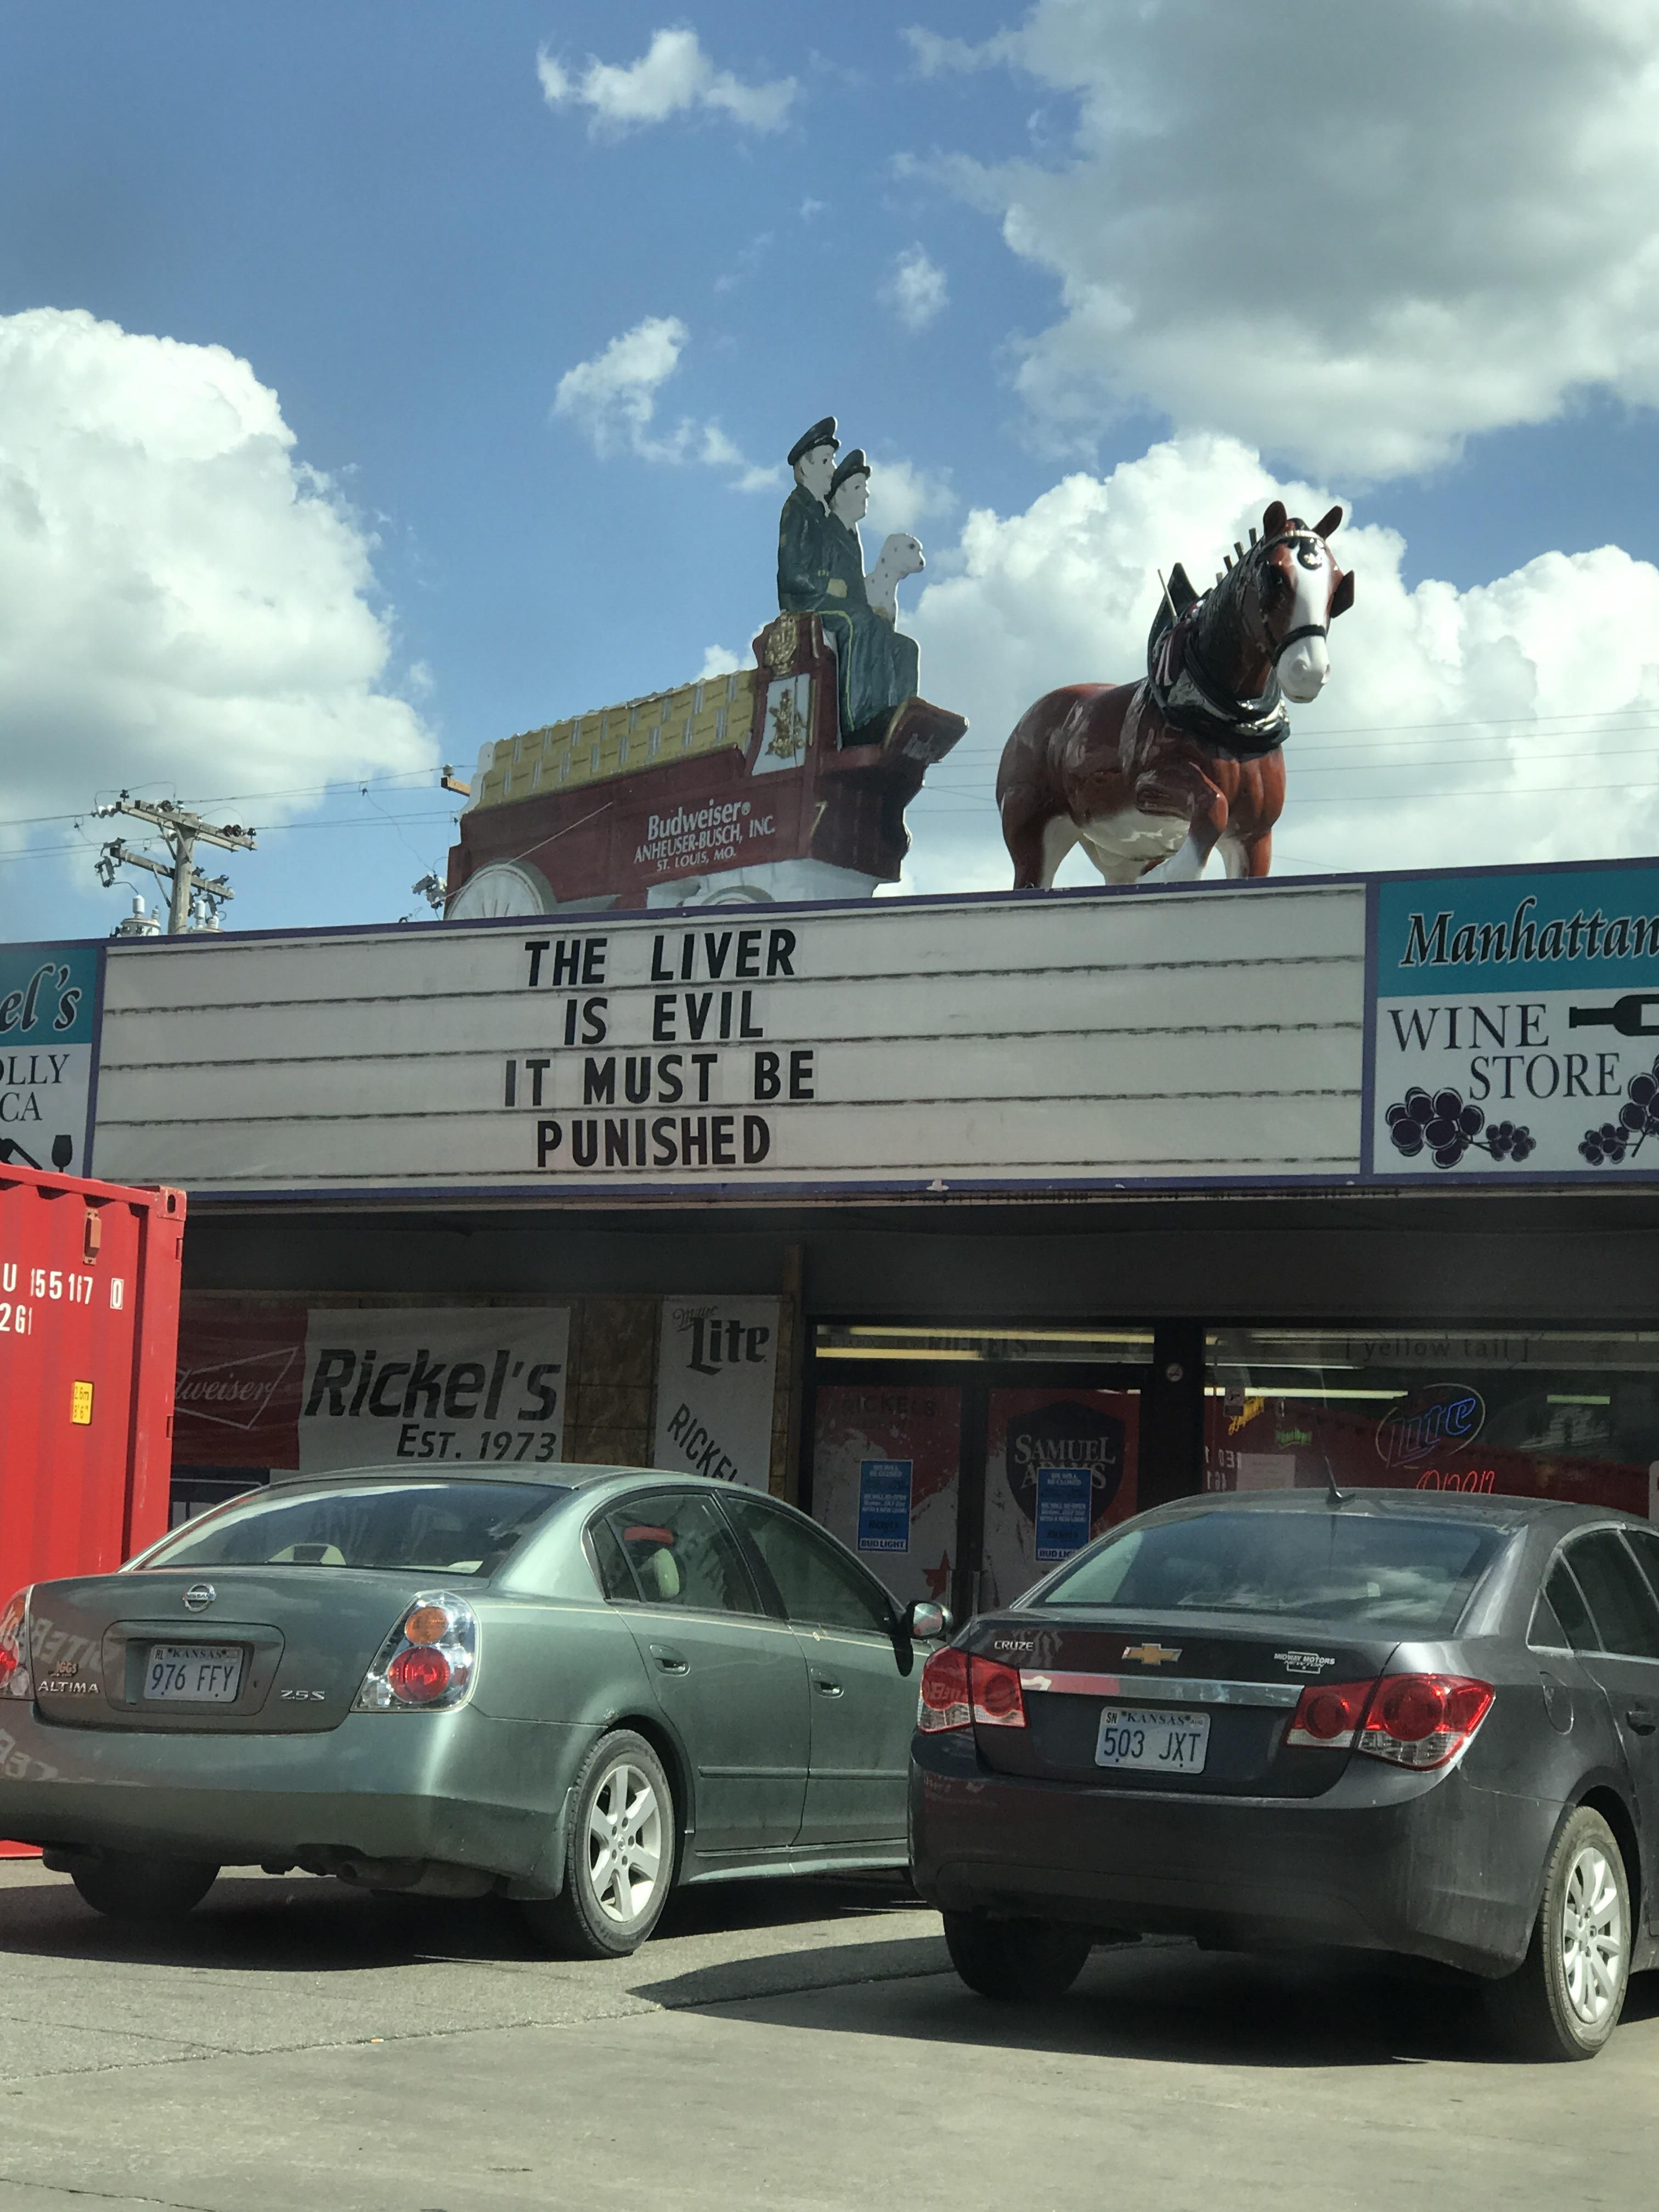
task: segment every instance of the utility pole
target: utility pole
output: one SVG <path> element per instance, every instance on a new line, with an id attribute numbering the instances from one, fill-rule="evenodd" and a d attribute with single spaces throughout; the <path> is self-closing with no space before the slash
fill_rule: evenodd
<path id="1" fill-rule="evenodd" d="M 237 823 L 214 825 L 195 812 L 168 801 L 149 802 L 134 799 L 124 789 L 116 801 L 94 809 L 98 819 L 126 815 L 146 823 L 164 839 L 171 858 L 167 863 L 131 849 L 118 837 L 105 844 L 94 866 L 103 885 L 109 889 L 120 868 L 144 868 L 169 887 L 167 934 L 182 934 L 195 929 L 216 929 L 218 906 L 235 895 L 224 875 L 209 879 L 194 866 L 193 849 L 199 843 L 229 850 L 255 850 L 257 832 Z"/>

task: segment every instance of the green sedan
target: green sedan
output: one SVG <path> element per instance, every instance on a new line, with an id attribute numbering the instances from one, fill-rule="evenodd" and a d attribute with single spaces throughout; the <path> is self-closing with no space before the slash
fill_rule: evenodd
<path id="1" fill-rule="evenodd" d="M 923 1643 L 950 1632 L 943 1607 L 917 1603 L 903 1613 L 854 1555 L 797 1510 L 733 1486 L 637 1468 L 565 1467 L 415 1475 L 386 1468 L 278 1482 L 192 1521 L 114 1575 L 59 1580 L 17 1593 L 0 1622 L 0 1834 L 37 1844 L 99 1911 L 139 1918 L 188 1911 L 228 1863 L 332 1875 L 374 1890 L 514 1898 L 550 1945 L 574 1955 L 626 1955 L 648 1936 L 674 1885 L 759 1875 L 904 1866 L 908 1756 Z"/>

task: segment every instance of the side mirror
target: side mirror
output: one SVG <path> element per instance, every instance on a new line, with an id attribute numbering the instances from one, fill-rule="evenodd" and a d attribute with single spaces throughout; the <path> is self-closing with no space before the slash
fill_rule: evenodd
<path id="1" fill-rule="evenodd" d="M 904 1625 L 910 1638 L 916 1641 L 933 1641 L 949 1637 L 953 1628 L 953 1619 L 949 1607 L 933 1601 L 914 1601 L 905 1608 Z"/>

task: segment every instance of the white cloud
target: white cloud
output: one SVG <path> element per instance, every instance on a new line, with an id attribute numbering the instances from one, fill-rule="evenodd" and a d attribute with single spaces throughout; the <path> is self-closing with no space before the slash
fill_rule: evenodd
<path id="1" fill-rule="evenodd" d="M 716 70 L 703 52 L 695 30 L 681 28 L 656 30 L 645 55 L 631 64 L 618 67 L 591 58 L 585 71 L 573 72 L 544 46 L 538 53 L 538 73 L 545 100 L 552 108 L 575 103 L 591 110 L 589 130 L 593 136 L 611 136 L 665 122 L 675 115 L 698 109 L 729 117 L 745 128 L 764 132 L 783 128 L 798 89 L 794 78 L 747 84 L 728 71 Z"/>
<path id="2" fill-rule="evenodd" d="M 746 493 L 781 486 L 782 470 L 751 464 L 717 424 L 684 417 L 665 433 L 655 429 L 658 393 L 676 371 L 690 332 L 676 317 L 649 317 L 611 341 L 601 353 L 564 373 L 556 387 L 552 413 L 576 423 L 602 459 L 626 452 L 649 461 L 678 465 L 694 463 L 732 471 L 732 488 Z"/>
<path id="3" fill-rule="evenodd" d="M 1297 465 L 1357 478 L 1416 470 L 1450 455 L 1471 433 L 1553 418 L 1585 386 L 1654 404 L 1659 394 L 1659 0 L 1391 0 L 1386 7 L 1291 0 L 1265 37 L 1259 9 L 1198 0 L 1038 0 L 1019 27 L 979 48 L 919 33 L 910 41 L 924 70 L 1009 64 L 1078 104 L 1073 143 L 1060 160 L 947 161 L 937 171 L 1000 220 L 1007 245 L 1059 278 L 1060 318 L 1024 347 L 1018 380 L 1039 428 L 1055 441 L 1089 441 L 1109 410 L 1150 404 L 1182 428 L 1222 429 Z"/>
<path id="4" fill-rule="evenodd" d="M 695 680 L 702 683 L 733 672 L 752 668 L 755 665 L 753 653 L 740 654 L 721 645 L 714 644 L 705 647 L 702 665 Z"/>
<path id="5" fill-rule="evenodd" d="M 118 786 L 203 799 L 222 793 L 275 793 L 377 771 L 416 770 L 436 761 L 435 745 L 410 704 L 382 690 L 392 644 L 388 617 L 374 605 L 373 542 L 325 478 L 297 462 L 276 395 L 227 349 L 129 333 L 87 313 L 40 308 L 0 319 L 0 799 L 9 819 L 80 806 Z M 270 796 L 247 809 L 261 824 L 291 817 L 315 801 Z"/>
<path id="6" fill-rule="evenodd" d="M 630 330 L 612 339 L 601 354 L 568 370 L 557 383 L 554 414 L 573 419 L 585 432 L 601 459 L 629 448 L 655 459 L 647 433 L 653 421 L 658 390 L 674 373 L 690 334 L 685 325 L 676 317 L 647 317 Z"/>
<path id="7" fill-rule="evenodd" d="M 923 331 L 942 313 L 949 301 L 948 285 L 945 271 L 933 263 L 919 243 L 897 254 L 880 295 L 903 327 L 914 333 Z"/>
<path id="8" fill-rule="evenodd" d="M 1356 574 L 1356 605 L 1333 629 L 1331 683 L 1316 706 L 1292 709 L 1287 805 L 1275 838 L 1275 873 L 1556 860 L 1651 853 L 1659 841 L 1650 731 L 1659 714 L 1659 570 L 1613 547 L 1570 556 L 1547 551 L 1492 582 L 1461 592 L 1444 581 L 1403 582 L 1404 542 L 1386 528 L 1343 526 L 1334 548 Z M 1160 593 L 1155 570 L 1181 558 L 1200 588 L 1273 496 L 1311 519 L 1334 502 L 1326 489 L 1283 482 L 1237 441 L 1198 434 L 1163 443 L 1105 478 L 1071 476 L 1016 515 L 973 512 L 952 556 L 959 570 L 930 584 L 903 624 L 919 639 L 924 694 L 970 715 L 972 728 L 909 811 L 917 842 L 908 867 L 920 890 L 1006 886 L 1011 879 L 992 795 L 1001 745 L 1020 714 L 1042 693 L 1072 681 L 1131 681 L 1144 672 L 1146 635 Z M 1098 880 L 1082 856 L 1073 857 L 1063 881 Z"/>
<path id="9" fill-rule="evenodd" d="M 985 70 L 1019 58 L 1018 34 L 1003 31 L 977 46 L 962 39 L 938 33 L 920 27 L 903 28 L 900 34 L 911 47 L 921 74 L 966 73 Z"/>
<path id="10" fill-rule="evenodd" d="M 904 531 L 918 535 L 927 522 L 949 516 L 959 505 L 948 471 L 929 471 L 902 460 L 876 460 L 871 472 L 869 512 L 864 532 L 866 542 L 878 550 L 882 538 L 891 531 Z"/>

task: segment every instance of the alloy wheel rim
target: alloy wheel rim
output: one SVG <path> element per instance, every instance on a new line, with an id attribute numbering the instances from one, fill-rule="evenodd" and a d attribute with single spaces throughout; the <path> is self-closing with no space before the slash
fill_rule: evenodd
<path id="1" fill-rule="evenodd" d="M 620 1760 L 606 1771 L 592 1797 L 588 1820 L 587 1863 L 590 1885 L 599 1909 L 612 1923 L 625 1929 L 637 1923 L 656 1895 L 662 1869 L 662 1808 L 651 1778 L 629 1760 Z"/>
<path id="2" fill-rule="evenodd" d="M 1607 1857 L 1595 1844 L 1587 1844 L 1577 1854 L 1568 1874 L 1563 1899 L 1561 1950 L 1564 1979 L 1569 2002 L 1577 2020 L 1589 2028 L 1601 2026 L 1617 2002 L 1622 1988 L 1626 1949 L 1624 1913 L 1618 1884 Z"/>

